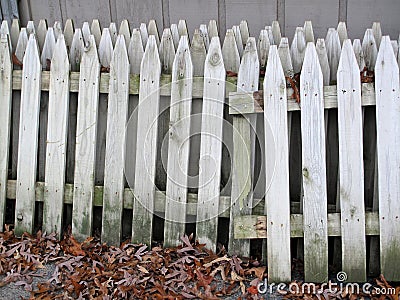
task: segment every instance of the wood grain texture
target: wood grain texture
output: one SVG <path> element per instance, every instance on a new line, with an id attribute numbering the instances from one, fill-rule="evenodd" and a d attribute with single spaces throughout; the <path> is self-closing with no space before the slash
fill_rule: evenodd
<path id="1" fill-rule="evenodd" d="M 137 145 L 144 145 L 140 147 L 137 147 L 134 186 L 134 190 L 136 201 L 134 202 L 133 213 L 132 242 L 137 243 L 143 243 L 150 246 L 152 241 L 152 231 L 154 203 L 155 189 L 155 173 L 157 148 L 156 150 L 157 140 L 160 93 L 159 89 L 160 81 L 161 65 L 158 52 L 156 38 L 154 35 L 150 35 L 145 50 L 141 66 L 140 87 L 139 102 L 138 106 Z"/>
<path id="2" fill-rule="evenodd" d="M 264 112 L 265 140 L 266 180 L 266 203 L 265 207 L 268 221 L 267 228 L 269 235 L 267 247 L 268 267 L 268 279 L 273 282 L 287 282 L 291 280 L 290 228 L 290 206 L 289 183 L 289 144 L 287 132 L 288 132 L 288 120 L 286 96 L 286 83 L 285 76 L 280 61 L 277 46 L 271 46 L 266 73 L 271 74 L 264 82 L 264 98 L 265 108 Z"/>
<path id="3" fill-rule="evenodd" d="M 164 245 L 167 247 L 176 246 L 180 243 L 180 239 L 185 231 L 188 181 L 188 170 L 190 147 L 190 132 L 192 97 L 193 67 L 190 54 L 188 37 L 184 34 L 180 39 L 172 70 L 172 80 L 169 131 L 167 177 L 164 234 Z"/>
<path id="4" fill-rule="evenodd" d="M 202 38 L 202 33 L 198 30 L 196 29 L 193 36 L 191 45 L 190 50 L 193 67 L 193 76 L 203 76 L 204 74 L 204 65 L 206 57 L 206 50 L 203 37 Z"/>
<path id="5" fill-rule="evenodd" d="M 126 124 L 128 115 L 129 75 L 130 67 L 124 37 L 123 35 L 119 35 L 117 39 L 110 66 L 110 75 L 112 79 L 109 84 L 110 88 L 108 103 L 107 123 L 104 178 L 103 211 L 102 234 L 102 240 L 108 244 L 119 245 L 122 237 L 122 220 L 124 188 L 125 145 L 126 139 Z"/>
<path id="6" fill-rule="evenodd" d="M 207 248 L 216 251 L 218 220 L 218 201 L 220 193 L 220 184 L 222 153 L 222 139 L 223 117 L 225 94 L 225 71 L 221 48 L 218 37 L 214 37 L 211 41 L 205 64 L 203 101 L 200 154 L 199 169 L 200 169 L 199 180 L 198 198 L 196 236 L 201 243 L 205 243 Z"/>
<path id="7" fill-rule="evenodd" d="M 261 69 L 265 71 L 266 66 L 269 52 L 270 44 L 268 36 L 267 31 L 263 29 L 260 33 L 257 44 L 257 49 L 258 57 Z"/>
<path id="8" fill-rule="evenodd" d="M 302 75 L 300 79 L 301 103 L 302 103 L 301 116 L 302 152 L 302 166 L 304 195 L 303 199 L 304 229 L 304 262 L 305 280 L 308 282 L 325 282 L 328 277 L 328 251 L 327 228 L 327 198 L 325 148 L 324 112 L 323 95 L 323 78 L 316 51 L 314 44 L 308 43 L 303 66 Z"/>
<path id="9" fill-rule="evenodd" d="M 98 57 L 95 39 L 93 35 L 90 34 L 85 46 L 80 67 L 79 87 L 76 132 L 75 166 L 74 175 L 74 199 L 72 217 L 72 232 L 77 239 L 81 241 L 92 234 L 93 206 L 96 155 L 97 121 L 98 115 L 100 64 Z"/>
<path id="10" fill-rule="evenodd" d="M 160 44 L 159 51 L 160 60 L 162 68 L 162 73 L 167 74 L 171 74 L 175 56 L 175 50 L 171 31 L 169 28 L 165 28 L 167 29 L 164 29 Z"/>
<path id="11" fill-rule="evenodd" d="M 373 30 L 369 28 L 365 32 L 364 37 L 362 43 L 362 48 L 364 55 L 365 64 L 368 69 L 368 70 L 373 71 L 375 67 L 376 59 L 377 59 L 378 47 L 375 40 Z"/>
<path id="12" fill-rule="evenodd" d="M 363 150 L 363 136 L 361 102 L 361 87 L 359 69 L 350 39 L 343 43 L 343 48 L 338 68 L 338 83 L 337 87 L 338 91 L 338 125 L 339 147 L 339 171 L 340 177 L 339 190 L 342 236 L 342 270 L 347 274 L 349 282 L 364 282 L 366 279 L 366 251 L 365 228 L 364 193 Z"/>
<path id="13" fill-rule="evenodd" d="M 39 53 L 42 53 L 43 48 L 45 41 L 48 29 L 47 26 L 47 22 L 44 18 L 39 21 L 37 33 L 37 38 L 39 49 Z"/>
<path id="14" fill-rule="evenodd" d="M 292 61 L 294 73 L 298 73 L 301 71 L 305 53 L 306 47 L 306 41 L 303 27 L 297 27 L 296 30 L 295 35 L 292 42 L 290 50 Z"/>
<path id="15" fill-rule="evenodd" d="M 121 33 L 124 37 L 126 46 L 128 48 L 130 44 L 131 37 L 131 33 L 130 26 L 128 20 L 124 19 L 125 20 L 122 20 L 120 25 L 118 33 L 121 35 Z"/>
<path id="16" fill-rule="evenodd" d="M 226 71 L 230 71 L 234 73 L 238 73 L 239 68 L 240 64 L 240 57 L 235 38 L 235 35 L 232 29 L 228 29 L 226 33 L 226 34 L 222 48 L 223 61 Z"/>
<path id="17" fill-rule="evenodd" d="M 400 179 L 400 154 L 398 150 L 400 142 L 400 121 L 399 114 L 400 110 L 399 79 L 399 69 L 396 63 L 396 59 L 393 53 L 388 35 L 382 38 L 381 46 L 379 51 L 375 70 L 376 76 L 376 107 L 377 129 L 378 188 L 379 200 L 380 228 L 380 253 L 381 271 L 389 281 L 398 281 L 400 278 L 400 272 L 399 268 L 394 267 L 399 260 L 400 250 L 400 220 L 399 216 L 400 204 L 398 200 L 400 197 L 400 189 L 399 185 Z"/>
<path id="18" fill-rule="evenodd" d="M 97 19 L 93 19 L 90 27 L 90 31 L 93 36 L 94 36 L 96 43 L 96 47 L 99 48 L 100 41 L 102 37 L 102 31 L 99 20 Z"/>
<path id="19" fill-rule="evenodd" d="M 310 42 L 314 43 L 315 41 L 315 39 L 313 29 L 312 22 L 310 21 L 305 21 L 303 28 L 305 37 L 306 43 Z"/>
<path id="20" fill-rule="evenodd" d="M 316 45 L 316 49 L 323 76 L 323 82 L 324 86 L 329 86 L 330 84 L 330 66 L 324 39 L 317 39 Z"/>
<path id="21" fill-rule="evenodd" d="M 274 41 L 276 45 L 280 45 L 282 36 L 281 34 L 281 30 L 279 22 L 277 20 L 273 20 L 275 21 L 272 21 L 272 25 L 271 25 Z"/>
<path id="22" fill-rule="evenodd" d="M 130 63 L 130 73 L 133 74 L 140 74 L 140 67 L 144 52 L 143 44 L 141 34 L 139 29 L 134 29 L 131 38 L 130 45 L 129 43 L 128 55 Z"/>
<path id="23" fill-rule="evenodd" d="M 381 23 L 379 22 L 373 22 L 372 29 L 373 35 L 376 43 L 377 49 L 378 50 L 379 50 L 381 42 L 382 36 Z"/>
<path id="24" fill-rule="evenodd" d="M 19 129 L 17 173 L 16 205 L 15 212 L 15 233 L 18 237 L 25 232 L 32 233 L 34 224 L 35 206 L 35 188 L 37 160 L 38 136 L 39 124 L 41 67 L 36 39 L 34 35 L 31 35 L 28 42 L 26 52 L 23 61 L 24 66 L 21 93 L 20 122 Z"/>
<path id="25" fill-rule="evenodd" d="M 356 58 L 359 68 L 360 72 L 364 70 L 365 64 L 364 55 L 360 39 L 354 39 L 353 42 L 353 50 L 355 54 Z"/>
<path id="26" fill-rule="evenodd" d="M 74 24 L 73 20 L 69 19 L 68 18 L 65 22 L 64 31 L 64 37 L 66 45 L 68 52 L 71 47 L 73 38 L 75 31 Z"/>
<path id="27" fill-rule="evenodd" d="M 330 71 L 330 81 L 334 84 L 336 83 L 337 75 L 337 70 L 341 52 L 341 47 L 339 35 L 335 28 L 329 28 L 325 40 L 326 49 L 329 63 Z"/>
<path id="28" fill-rule="evenodd" d="M 337 30 L 338 33 L 341 46 L 343 46 L 344 41 L 347 39 L 348 39 L 348 35 L 347 31 L 346 22 L 342 22 L 344 21 L 338 23 Z"/>
<path id="29" fill-rule="evenodd" d="M 230 253 L 235 254 L 242 255 L 246 257 L 250 255 L 250 240 L 235 240 L 233 236 L 234 221 L 237 216 L 250 214 L 253 206 L 253 192 L 255 149 L 255 132 L 256 115 L 250 116 L 243 116 L 237 115 L 233 117 L 233 145 L 234 151 L 232 165 L 232 179 L 231 202 L 230 219 L 229 242 L 228 249 Z M 238 75 L 238 91 L 252 92 L 258 90 L 260 64 L 258 58 L 256 42 L 254 38 L 249 38 L 244 52 Z"/>
<path id="30" fill-rule="evenodd" d="M 0 111 L 0 130 L 0 204 L 0 231 L 3 231 L 3 227 L 6 208 L 6 191 L 8 174 L 9 154 L 11 119 L 12 97 L 12 73 L 11 50 L 10 36 L 2 32 L 0 36 L 0 70 L 1 68 L 0 77 L 0 107 L 2 108 Z"/>
<path id="31" fill-rule="evenodd" d="M 60 35 L 54 47 L 54 52 L 51 65 L 48 110 L 48 117 L 47 140 L 45 171 L 45 186 L 43 214 L 43 229 L 47 232 L 56 232 L 60 239 L 62 232 L 62 227 L 63 205 L 65 186 L 65 177 L 67 142 L 68 127 L 69 107 L 69 74 L 70 66 L 64 36 Z"/>

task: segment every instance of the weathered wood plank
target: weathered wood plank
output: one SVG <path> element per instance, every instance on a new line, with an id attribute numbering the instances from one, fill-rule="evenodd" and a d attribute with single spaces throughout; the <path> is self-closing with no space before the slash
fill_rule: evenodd
<path id="1" fill-rule="evenodd" d="M 243 50 L 243 43 L 241 35 L 239 26 L 233 26 L 232 28 L 234 35 L 236 43 L 236 46 L 238 50 L 240 58 L 241 56 L 242 58 Z"/>
<path id="2" fill-rule="evenodd" d="M 173 40 L 174 44 L 174 48 L 177 49 L 179 42 L 180 37 L 179 36 L 178 25 L 176 24 L 171 24 L 171 26 L 170 27 Z"/>
<path id="3" fill-rule="evenodd" d="M 270 46 L 270 44 L 268 36 L 267 31 L 263 29 L 263 30 L 260 31 L 260 33 L 257 45 L 257 52 L 261 70 L 265 71 L 265 70 L 267 63 Z"/>
<path id="4" fill-rule="evenodd" d="M 115 45 L 118 34 L 118 32 L 115 22 L 111 22 L 108 29 L 109 31 L 112 43 L 113 48 Z M 103 32 L 104 34 L 104 29 Z"/>
<path id="5" fill-rule="evenodd" d="M 273 38 L 276 45 L 280 45 L 282 36 L 281 37 L 281 32 L 280 25 L 278 21 L 274 20 L 272 23 L 271 27 L 272 29 Z"/>
<path id="6" fill-rule="evenodd" d="M 400 152 L 398 151 L 400 144 L 400 122 L 399 111 L 400 113 L 399 70 L 392 49 L 389 36 L 383 36 L 381 46 L 379 51 L 375 70 L 376 100 L 377 137 L 378 181 L 379 206 L 380 222 L 380 252 L 381 272 L 387 280 L 394 281 L 400 280 L 400 268 L 394 267 L 400 259 L 400 220 L 399 216 L 400 206 L 400 187 L 399 183 L 400 173 Z"/>
<path id="7" fill-rule="evenodd" d="M 264 110 L 266 177 L 266 185 L 268 189 L 266 193 L 266 203 L 265 208 L 268 221 L 267 228 L 269 235 L 267 247 L 268 257 L 268 277 L 271 282 L 289 282 L 291 278 L 290 230 L 290 204 L 289 181 L 289 158 L 288 125 L 286 85 L 285 76 L 280 61 L 277 46 L 271 46 L 266 73 L 270 75 L 264 82 L 264 96 L 265 110 Z"/>
<path id="8" fill-rule="evenodd" d="M 317 39 L 316 45 L 316 49 L 323 76 L 323 82 L 324 86 L 329 86 L 330 84 L 330 69 L 328 57 L 324 39 Z"/>
<path id="9" fill-rule="evenodd" d="M 173 62 L 170 113 L 170 126 L 169 131 L 167 176 L 164 234 L 164 247 L 177 246 L 180 242 L 180 237 L 185 233 L 187 196 L 190 141 L 190 131 L 192 96 L 193 68 L 189 48 L 189 43 L 187 35 L 182 35 L 180 41 L 175 58 Z"/>
<path id="10" fill-rule="evenodd" d="M 365 228 L 364 193 L 363 156 L 363 136 L 361 102 L 361 85 L 358 64 L 352 46 L 351 41 L 347 39 L 344 43 L 338 68 L 338 83 L 337 87 L 338 93 L 338 125 L 339 147 L 339 172 L 340 180 L 339 185 L 342 237 L 342 269 L 348 276 L 347 280 L 350 282 L 364 282 L 366 279 L 366 251 Z"/>
<path id="11" fill-rule="evenodd" d="M 347 39 L 348 39 L 348 35 L 347 31 L 346 22 L 342 22 L 344 21 L 338 23 L 337 30 L 338 33 L 341 46 L 343 46 L 344 41 Z"/>
<path id="12" fill-rule="evenodd" d="M 305 281 L 310 282 L 326 282 L 328 278 L 328 250 L 327 227 L 327 201 L 325 147 L 324 112 L 323 93 L 323 78 L 316 51 L 314 44 L 308 43 L 300 80 L 301 100 L 302 105 L 301 114 L 302 156 L 303 188 L 304 188 L 303 206 L 304 222 L 304 261 Z"/>
<path id="13" fill-rule="evenodd" d="M 55 22 L 53 26 L 54 35 L 57 42 L 58 37 L 63 33 L 62 27 L 62 23 L 59 21 L 55 21 Z"/>
<path id="14" fill-rule="evenodd" d="M 148 35 L 154 35 L 156 43 L 157 43 L 157 47 L 159 47 L 160 41 L 158 30 L 156 23 L 157 22 L 153 19 L 149 21 L 148 28 Z M 143 40 L 143 37 L 142 38 Z"/>
<path id="15" fill-rule="evenodd" d="M 240 34 L 242 38 L 243 47 L 245 47 L 246 44 L 248 39 L 250 36 L 249 31 L 248 24 L 246 20 L 242 20 L 239 25 L 240 33 Z"/>
<path id="16" fill-rule="evenodd" d="M 120 34 L 117 39 L 110 66 L 110 75 L 112 79 L 110 82 L 108 105 L 106 140 L 104 181 L 103 208 L 102 236 L 102 240 L 108 244 L 119 245 L 122 237 L 122 220 L 124 188 L 125 145 L 126 137 L 126 124 L 128 115 L 129 75 L 130 70 L 128 56 L 126 48 L 124 36 Z"/>
<path id="17" fill-rule="evenodd" d="M 217 23 L 216 20 L 210 20 L 208 26 L 208 34 L 210 42 L 213 37 L 217 37 L 219 36 L 218 33 Z M 207 50 L 208 52 L 208 47 Z"/>
<path id="18" fill-rule="evenodd" d="M 45 41 L 48 29 L 47 26 L 47 22 L 45 19 L 41 19 L 39 22 L 37 33 L 37 38 L 39 49 L 39 53 L 42 53 L 43 48 Z"/>
<path id="19" fill-rule="evenodd" d="M 11 26 L 10 32 L 10 36 L 12 48 L 12 52 L 15 53 L 19 37 L 20 33 L 20 26 L 19 19 L 13 19 Z"/>
<path id="20" fill-rule="evenodd" d="M 356 58 L 359 68 L 360 72 L 364 70 L 365 66 L 364 54 L 362 48 L 361 43 L 359 39 L 354 39 L 353 44 L 353 50 L 355 54 Z"/>
<path id="21" fill-rule="evenodd" d="M 303 27 L 297 27 L 296 30 L 291 46 L 290 52 L 291 54 L 292 61 L 294 73 L 298 73 L 301 71 L 305 53 L 306 47 L 306 41 Z"/>
<path id="22" fill-rule="evenodd" d="M 28 37 L 29 38 L 31 34 L 34 34 L 35 36 L 36 32 L 35 26 L 33 21 L 31 20 L 30 22 L 29 20 L 26 26 L 26 30 Z"/>
<path id="23" fill-rule="evenodd" d="M 89 39 L 85 42 L 85 46 L 80 67 L 79 87 L 76 132 L 75 166 L 74 175 L 74 198 L 72 220 L 72 232 L 77 239 L 81 241 L 92 234 L 93 204 L 95 175 L 96 151 L 97 127 L 99 92 L 100 62 L 98 58 L 95 37 L 89 34 Z"/>
<path id="24" fill-rule="evenodd" d="M 184 35 L 185 35 L 189 37 L 188 31 L 187 27 L 186 22 L 184 19 L 180 19 L 182 20 L 179 20 L 178 25 L 177 25 L 179 37 L 180 37 Z"/>
<path id="25" fill-rule="evenodd" d="M 313 29 L 312 22 L 310 21 L 305 21 L 304 28 L 303 26 L 304 32 L 306 43 L 310 42 L 314 43 L 315 41 Z"/>
<path id="26" fill-rule="evenodd" d="M 208 51 L 210 41 L 208 33 L 208 29 L 206 24 L 201 24 L 199 29 L 204 41 L 205 46 L 207 51 Z"/>
<path id="27" fill-rule="evenodd" d="M 236 114 L 233 118 L 233 147 L 234 149 L 232 163 L 232 181 L 229 240 L 228 249 L 231 254 L 242 255 L 246 257 L 250 257 L 250 240 L 235 240 L 233 236 L 234 221 L 237 216 L 251 214 L 253 203 L 253 182 L 255 147 L 255 131 L 256 115 L 241 116 Z M 259 78 L 259 70 L 260 64 L 258 58 L 256 43 L 254 38 L 249 38 L 243 55 L 238 74 L 238 91 L 252 92 L 258 90 Z"/>
<path id="28" fill-rule="evenodd" d="M 192 41 L 191 47 L 190 48 L 191 58 L 193 66 L 193 76 L 203 76 L 204 74 L 204 65 L 206 57 L 206 50 L 204 42 L 204 39 L 201 34 L 200 30 L 196 29 L 193 36 Z"/>
<path id="29" fill-rule="evenodd" d="M 143 48 L 144 50 L 147 44 L 149 33 L 148 35 L 147 25 L 145 23 L 141 23 L 139 30 L 140 30 L 141 38 L 143 44 Z"/>
<path id="30" fill-rule="evenodd" d="M 239 69 L 240 63 L 240 55 L 237 46 L 234 33 L 232 29 L 228 29 L 226 33 L 226 34 L 222 48 L 223 62 L 224 66 L 226 70 L 237 74 Z"/>
<path id="31" fill-rule="evenodd" d="M 140 67 L 144 52 L 142 37 L 139 29 L 134 29 L 132 35 L 128 51 L 128 55 L 130 63 L 130 73 L 133 74 L 140 74 Z"/>
<path id="32" fill-rule="evenodd" d="M 99 20 L 97 19 L 93 19 L 91 25 L 90 29 L 90 33 L 94 36 L 96 43 L 96 47 L 99 48 L 100 41 L 102 36 L 102 32 Z"/>
<path id="33" fill-rule="evenodd" d="M 267 25 L 266 27 L 265 25 L 265 29 L 267 33 L 270 43 L 270 45 L 275 45 L 274 36 L 272 30 L 272 26 Z"/>
<path id="34" fill-rule="evenodd" d="M 36 39 L 34 35 L 31 35 L 28 42 L 25 55 L 23 61 L 24 65 L 21 92 L 21 99 L 18 150 L 19 148 L 17 167 L 17 180 L 16 197 L 15 220 L 15 233 L 18 237 L 25 232 L 32 233 L 34 224 L 35 206 L 35 188 L 37 160 L 38 138 L 40 103 L 40 93 L 41 67 Z"/>
<path id="35" fill-rule="evenodd" d="M 6 192 L 8 172 L 10 135 L 11 123 L 12 93 L 12 78 L 11 45 L 9 36 L 5 33 L 1 33 L 0 38 L 0 70 L 1 68 L 0 77 L 0 124 L 2 124 L 0 127 L 0 201 L 0 231 L 3 231 L 3 227 L 5 219 L 6 203 Z"/>
<path id="36" fill-rule="evenodd" d="M 212 250 L 216 250 L 218 220 L 218 201 L 220 193 L 220 184 L 222 153 L 222 139 L 223 117 L 225 94 L 225 70 L 219 38 L 217 36 L 212 38 L 206 60 L 205 64 L 204 83 L 202 118 L 201 138 L 199 167 L 201 171 L 199 175 L 198 202 L 197 213 L 196 236 L 201 243 L 205 243 L 207 248 Z"/>
<path id="37" fill-rule="evenodd" d="M 340 39 L 338 33 L 335 28 L 329 28 L 327 34 L 325 41 L 327 54 L 329 63 L 330 71 L 330 80 L 332 84 L 336 84 L 337 76 L 337 69 L 340 57 L 341 52 L 341 48 Z"/>
<path id="38" fill-rule="evenodd" d="M 66 44 L 67 50 L 71 49 L 73 38 L 75 31 L 74 24 L 72 19 L 67 19 L 65 23 L 64 30 L 64 39 Z"/>
<path id="39" fill-rule="evenodd" d="M 47 31 L 43 46 L 42 47 L 41 60 L 42 68 L 47 71 L 51 70 L 50 69 L 51 60 L 53 56 L 53 53 L 56 42 L 53 30 L 54 29 L 50 27 Z"/>
<path id="40" fill-rule="evenodd" d="M 122 21 L 119 28 L 119 32 L 118 33 L 123 35 L 125 40 L 125 44 L 127 48 L 127 50 L 130 44 L 131 37 L 131 33 L 129 23 L 126 19 Z"/>
<path id="41" fill-rule="evenodd" d="M 380 22 L 373 22 L 372 29 L 373 35 L 376 43 L 377 49 L 378 50 L 379 50 L 381 42 L 382 36 L 381 26 Z"/>
<path id="42" fill-rule="evenodd" d="M 375 63 L 377 58 L 377 55 L 378 51 L 377 52 L 378 47 L 375 40 L 373 30 L 369 28 L 369 29 L 366 30 L 362 43 L 362 48 L 364 55 L 365 64 L 368 70 L 373 71 L 375 67 Z"/>
<path id="43" fill-rule="evenodd" d="M 159 55 L 162 68 L 162 73 L 167 74 L 171 74 L 175 56 L 175 50 L 171 31 L 169 28 L 165 28 L 161 39 L 159 50 Z"/>
<path id="44" fill-rule="evenodd" d="M 63 34 L 61 34 L 54 46 L 54 53 L 51 60 L 48 111 L 47 146 L 46 151 L 44 200 L 43 215 L 43 229 L 47 232 L 56 232 L 60 239 L 62 232 L 63 203 L 65 188 L 65 175 L 68 126 L 69 108 L 69 71 L 70 67 L 67 50 Z"/>
<path id="45" fill-rule="evenodd" d="M 160 81 L 161 65 L 158 52 L 156 38 L 154 35 L 150 35 L 146 47 L 141 65 L 140 87 L 139 102 L 137 110 L 138 114 L 137 137 L 137 145 L 144 145 L 141 147 L 137 147 L 134 186 L 134 190 L 136 201 L 134 201 L 133 214 L 132 239 L 133 243 L 143 243 L 150 246 L 152 241 L 152 230 L 154 205 L 156 157 L 157 151 L 156 147 L 157 141 L 160 93 L 159 89 Z"/>

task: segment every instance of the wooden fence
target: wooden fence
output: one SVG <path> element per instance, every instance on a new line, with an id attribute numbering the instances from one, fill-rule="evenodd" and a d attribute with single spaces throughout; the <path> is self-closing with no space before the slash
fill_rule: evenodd
<path id="1" fill-rule="evenodd" d="M 63 28 L 58 21 L 50 28 L 43 19 L 36 28 L 32 21 L 23 29 L 15 19 L 10 27 L 3 21 L 0 31 L 0 224 L 4 225 L 11 214 L 17 235 L 39 228 L 61 234 L 71 214 L 72 232 L 80 241 L 93 234 L 93 224 L 100 218 L 102 241 L 115 244 L 121 243 L 124 224 L 131 226 L 132 242 L 152 244 L 156 214 L 165 218 L 163 234 L 164 246 L 177 245 L 187 222 L 196 221 L 196 238 L 214 251 L 222 235 L 228 236 L 229 253 L 250 256 L 251 239 L 267 238 L 268 242 L 264 251 L 268 262 L 268 275 L 271 281 L 291 281 L 291 243 L 297 243 L 298 255 L 304 259 L 305 281 L 325 282 L 328 277 L 328 249 L 339 262 L 351 281 L 366 281 L 367 272 L 383 272 L 388 280 L 400 280 L 400 272 L 396 264 L 400 259 L 400 128 L 398 42 L 383 36 L 378 22 L 366 31 L 363 40 L 348 41 L 345 22 L 329 30 L 325 39 L 315 39 L 311 22 L 297 28 L 291 45 L 286 37 L 281 37 L 279 23 L 275 22 L 261 31 L 257 40 L 250 36 L 245 20 L 228 30 L 221 47 L 216 21 L 200 26 L 190 39 L 184 20 L 165 29 L 160 40 L 154 20 L 131 30 L 127 21 L 101 29 L 97 19 L 76 30 L 69 19 Z M 218 234 L 221 218 L 229 218 L 229 231 Z M 162 150 L 167 147 L 167 164 L 163 167 Z M 333 238 L 331 248 L 328 244 L 328 236 Z M 133 214 L 128 221 L 126 210 Z M 10 203 L 15 198 L 15 209 Z"/>

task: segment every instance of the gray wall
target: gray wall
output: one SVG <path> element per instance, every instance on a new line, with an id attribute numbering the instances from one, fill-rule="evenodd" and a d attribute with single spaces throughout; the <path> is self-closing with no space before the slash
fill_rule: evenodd
<path id="1" fill-rule="evenodd" d="M 221 32 L 244 19 L 248 21 L 251 35 L 258 36 L 260 29 L 274 20 L 278 20 L 282 28 L 282 33 L 291 38 L 297 26 L 302 26 L 305 20 L 312 20 L 316 37 L 325 37 L 328 28 L 337 26 L 338 20 L 347 21 L 348 30 L 350 38 L 362 38 L 366 28 L 371 27 L 373 21 L 380 21 L 382 26 L 383 34 L 389 34 L 392 39 L 397 39 L 400 31 L 400 0 L 250 0 L 246 1 L 240 0 L 150 0 L 144 1 L 134 0 L 20 0 L 19 6 L 22 25 L 26 24 L 28 20 L 32 19 L 37 22 L 45 17 L 50 25 L 56 20 L 64 21 L 71 17 L 75 22 L 76 27 L 80 27 L 83 21 L 90 21 L 94 18 L 98 18 L 103 26 L 107 26 L 112 21 L 118 24 L 124 19 L 128 19 L 132 27 L 137 27 L 142 22 L 147 23 L 149 19 L 155 19 L 161 32 L 162 27 L 167 27 L 172 23 L 176 23 L 181 19 L 186 19 L 190 34 L 202 23 L 207 23 L 211 19 L 217 19 Z"/>

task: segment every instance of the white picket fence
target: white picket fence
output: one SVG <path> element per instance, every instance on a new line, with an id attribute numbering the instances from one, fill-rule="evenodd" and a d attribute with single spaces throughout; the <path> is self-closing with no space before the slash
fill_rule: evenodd
<path id="1" fill-rule="evenodd" d="M 196 217 L 196 238 L 211 249 L 216 250 L 219 217 L 230 217 L 228 252 L 250 256 L 250 238 L 267 238 L 268 277 L 273 281 L 291 281 L 292 238 L 303 238 L 297 248 L 304 248 L 305 281 L 325 282 L 328 275 L 328 236 L 341 237 L 341 252 L 342 268 L 348 275 L 348 281 L 365 281 L 368 269 L 378 269 L 390 280 L 400 280 L 400 272 L 396 265 L 400 258 L 400 151 L 400 128 L 398 44 L 382 34 L 378 22 L 367 30 L 363 40 L 348 41 L 345 23 L 329 30 L 326 39 L 315 39 L 310 21 L 297 29 L 290 47 L 287 38 L 281 36 L 277 21 L 261 31 L 258 40 L 250 36 L 246 21 L 228 30 L 221 48 L 216 21 L 200 26 L 190 40 L 184 20 L 164 30 L 160 40 L 154 20 L 131 31 L 127 21 L 123 21 L 118 31 L 115 23 L 102 30 L 97 19 L 76 30 L 69 19 L 63 29 L 58 22 L 49 28 L 43 19 L 37 27 L 31 22 L 23 29 L 15 19 L 10 28 L 3 21 L 0 31 L 0 222 L 5 223 L 7 199 L 15 199 L 15 233 L 33 232 L 37 217 L 44 231 L 62 233 L 64 203 L 72 204 L 72 232 L 80 241 L 93 234 L 94 207 L 102 207 L 101 239 L 109 244 L 121 243 L 124 209 L 132 209 L 132 242 L 151 244 L 155 211 L 164 217 L 164 246 L 178 245 L 190 215 Z M 365 107 L 376 106 L 376 171 L 372 171 L 376 194 L 371 205 L 364 203 L 365 131 L 370 129 Z M 328 203 L 329 166 L 331 159 L 326 157 L 329 125 L 337 121 L 330 119 L 330 111 L 337 111 L 338 156 L 337 204 Z M 289 166 L 291 148 L 300 146 L 294 139 L 295 125 L 300 126 L 301 142 L 301 195 L 294 202 L 290 183 L 294 172 Z M 166 191 L 157 190 L 155 182 L 159 173 L 160 127 L 164 130 L 168 153 Z M 228 195 L 221 191 L 222 176 L 229 165 L 224 157 L 223 142 L 233 144 L 232 169 Z M 300 72 L 300 106 L 294 99 L 285 78 Z M 198 173 L 197 193 L 189 193 L 191 158 L 195 154 Z M 375 83 L 360 83 L 360 71 L 366 67 L 375 71 Z M 195 126 L 202 135 L 197 149 L 189 141 Z M 135 121 L 131 123 L 131 99 L 136 96 Z M 201 111 L 201 126 L 192 120 L 194 110 Z M 233 128 L 228 137 L 223 118 L 231 122 Z M 38 202 L 43 202 L 43 214 L 39 216 L 35 209 Z M 169 107 L 169 119 L 160 117 L 160 111 Z M 297 111 L 301 113 L 301 123 L 295 123 Z M 229 97 L 229 115 L 223 113 Z M 259 189 L 266 201 L 256 199 Z M 95 184 L 100 172 L 103 184 Z M 257 160 L 257 153 L 264 155 L 263 162 Z M 371 236 L 368 250 L 365 236 Z M 254 187 L 257 177 L 263 182 Z M 374 146 L 368 153 L 375 157 Z M 380 259 L 380 269 L 377 263 L 376 250 Z M 256 150 L 258 140 L 262 151 Z M 265 80 L 259 76 L 265 72 Z"/>

